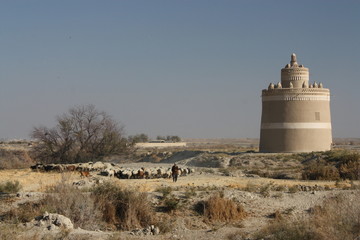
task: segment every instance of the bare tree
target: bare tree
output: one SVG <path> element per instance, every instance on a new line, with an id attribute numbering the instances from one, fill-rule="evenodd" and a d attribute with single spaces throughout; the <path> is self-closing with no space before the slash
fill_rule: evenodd
<path id="1" fill-rule="evenodd" d="M 42 162 L 67 163 L 91 161 L 112 155 L 121 154 L 128 150 L 127 141 L 124 135 L 123 127 L 118 125 L 109 115 L 104 112 L 97 110 L 94 105 L 88 105 L 84 106 L 77 106 L 72 108 L 66 113 L 57 117 L 57 124 L 54 128 L 40 127 L 35 127 L 30 136 L 40 142 L 35 148 L 33 152 L 36 159 Z"/>

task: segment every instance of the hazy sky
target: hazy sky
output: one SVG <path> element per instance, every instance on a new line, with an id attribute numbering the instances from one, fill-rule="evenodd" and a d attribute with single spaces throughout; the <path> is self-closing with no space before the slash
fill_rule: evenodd
<path id="1" fill-rule="evenodd" d="M 334 137 L 360 137 L 360 78 L 360 1 L 303 0 L 299 1 L 213 0 L 166 0 L 162 1 L 148 0 L 107 1 L 75 0 L 48 1 L 34 0 L 9 0 L 0 2 L 0 138 L 28 138 L 33 127 L 43 125 L 51 127 L 55 125 L 55 117 L 75 105 L 93 104 L 99 109 L 107 112 L 124 125 L 127 134 L 146 133 L 153 137 L 160 135 L 178 135 L 183 137 L 211 138 L 232 138 L 259 137 L 261 110 L 261 91 L 271 83 L 280 81 L 280 71 L 290 60 L 291 53 L 296 52 L 299 63 L 310 69 L 310 81 L 323 82 L 324 86 L 331 89 L 331 109 Z"/>

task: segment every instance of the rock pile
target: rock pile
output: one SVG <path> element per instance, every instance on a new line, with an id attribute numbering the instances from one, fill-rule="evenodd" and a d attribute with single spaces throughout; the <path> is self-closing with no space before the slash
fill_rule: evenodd
<path id="1" fill-rule="evenodd" d="M 49 230 L 57 230 L 60 228 L 68 230 L 70 230 L 74 229 L 73 223 L 72 223 L 70 219 L 62 215 L 58 214 L 53 214 L 46 212 L 41 216 L 39 216 L 30 222 L 25 225 L 29 226 L 33 226 L 45 228 Z"/>

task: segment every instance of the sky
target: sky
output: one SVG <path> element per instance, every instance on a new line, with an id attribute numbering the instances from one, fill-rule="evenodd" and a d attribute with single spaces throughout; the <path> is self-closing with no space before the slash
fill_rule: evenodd
<path id="1" fill-rule="evenodd" d="M 154 138 L 159 135 L 177 135 L 184 138 L 258 138 L 260 134 L 261 102 L 261 90 L 267 88 L 270 82 L 280 82 L 280 71 L 290 60 L 290 55 L 295 52 L 299 63 L 310 69 L 310 82 L 321 82 L 331 90 L 331 112 L 333 137 L 360 137 L 360 96 L 360 1 L 316 0 L 288 1 L 230 0 L 124 0 L 120 1 L 66 0 L 59 1 L 39 0 L 0 0 L 0 139 L 29 138 L 32 129 L 37 126 L 56 126 L 56 116 L 66 112 L 73 106 L 91 104 L 106 112 L 125 127 L 125 132 L 129 135 L 144 133 Z"/>

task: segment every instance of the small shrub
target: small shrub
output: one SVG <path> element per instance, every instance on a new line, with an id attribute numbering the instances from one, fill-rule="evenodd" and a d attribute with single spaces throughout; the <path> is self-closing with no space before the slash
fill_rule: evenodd
<path id="1" fill-rule="evenodd" d="M 275 198 L 282 198 L 283 197 L 283 193 L 279 192 L 275 194 L 272 196 Z"/>
<path id="2" fill-rule="evenodd" d="M 159 221 L 158 222 L 156 226 L 159 227 L 160 233 L 166 233 L 170 232 L 175 228 L 175 224 L 174 221 L 170 218 L 166 218 L 164 219 L 163 219 Z"/>
<path id="3" fill-rule="evenodd" d="M 0 183 L 0 192 L 9 193 L 17 193 L 22 187 L 18 180 L 13 182 L 10 181 L 6 181 L 8 182 Z"/>
<path id="4" fill-rule="evenodd" d="M 220 194 L 215 194 L 206 201 L 198 202 L 195 206 L 195 210 L 206 218 L 209 222 L 230 222 L 240 220 L 246 217 L 246 213 L 242 206 L 230 199 L 225 198 L 220 196 Z"/>
<path id="5" fill-rule="evenodd" d="M 206 173 L 213 174 L 216 172 L 212 169 L 207 168 L 207 169 L 202 170 Z"/>
<path id="6" fill-rule="evenodd" d="M 278 210 L 276 210 L 276 211 L 268 216 L 270 218 L 272 218 L 278 221 L 282 220 L 283 218 L 283 214 Z"/>
<path id="7" fill-rule="evenodd" d="M 295 185 L 292 186 L 288 188 L 290 194 L 291 193 L 295 193 L 299 191 L 298 187 Z"/>
<path id="8" fill-rule="evenodd" d="M 48 189 L 48 193 L 45 198 L 41 202 L 43 211 L 48 211 L 48 212 L 61 214 L 71 219 L 75 227 L 79 227 L 90 230 L 94 230 L 99 228 L 103 223 L 101 220 L 102 214 L 93 197 L 89 193 L 83 192 L 72 185 L 61 182 L 61 183 Z"/>
<path id="9" fill-rule="evenodd" d="M 256 184 L 249 182 L 248 182 L 246 186 L 243 190 L 245 191 L 252 192 L 256 192 L 258 190 L 258 186 Z"/>
<path id="10" fill-rule="evenodd" d="M 147 199 L 147 194 L 126 189 L 123 189 L 116 185 L 108 182 L 103 183 L 94 188 L 93 193 L 96 202 L 99 207 L 103 213 L 103 218 L 107 223 L 117 227 L 118 228 L 123 230 L 127 230 L 136 228 L 141 227 L 145 227 L 153 223 L 154 212 L 150 205 L 150 203 Z"/>
<path id="11" fill-rule="evenodd" d="M 277 185 L 273 187 L 273 190 L 283 192 L 287 190 L 287 187 L 284 185 Z"/>
<path id="12" fill-rule="evenodd" d="M 171 197 L 166 198 L 164 201 L 164 206 L 166 211 L 171 212 L 177 210 L 180 206 L 180 199 L 179 199 L 172 195 L 169 196 Z"/>
<path id="13" fill-rule="evenodd" d="M 267 184 L 261 187 L 260 190 L 260 194 L 264 197 L 269 197 L 270 195 L 270 193 L 272 188 L 272 184 L 270 183 L 268 184 Z"/>
<path id="14" fill-rule="evenodd" d="M 190 199 L 189 198 L 197 196 L 197 194 L 195 190 L 195 187 L 191 187 L 190 189 L 186 189 L 184 196 L 186 199 Z"/>
<path id="15" fill-rule="evenodd" d="M 303 170 L 302 177 L 305 180 L 336 180 L 340 178 L 340 175 L 338 170 L 335 166 L 321 165 L 314 164 L 307 167 Z"/>
<path id="16" fill-rule="evenodd" d="M 217 170 L 225 176 L 230 176 L 231 174 L 230 170 L 227 168 L 219 168 L 221 169 Z"/>
<path id="17" fill-rule="evenodd" d="M 26 202 L 28 203 L 20 204 L 17 208 L 13 208 L 5 214 L 4 215 L 3 217 L 6 222 L 12 224 L 16 224 L 29 222 L 37 216 L 41 215 L 43 213 L 42 209 L 42 205 L 40 203 L 36 203 Z"/>
<path id="18" fill-rule="evenodd" d="M 161 186 L 163 187 L 159 187 L 154 191 L 162 193 L 163 197 L 164 198 L 165 198 L 173 191 L 172 187 L 168 186 Z"/>

